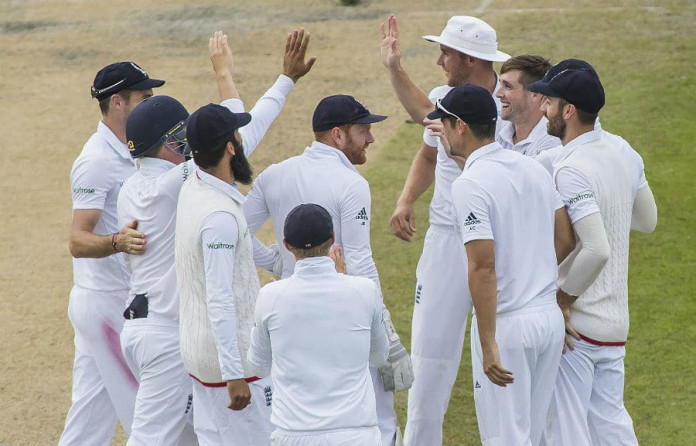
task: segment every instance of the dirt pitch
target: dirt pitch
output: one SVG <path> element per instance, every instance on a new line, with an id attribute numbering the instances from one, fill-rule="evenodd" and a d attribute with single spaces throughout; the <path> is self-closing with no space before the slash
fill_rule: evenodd
<path id="1" fill-rule="evenodd" d="M 251 106 L 280 72 L 285 36 L 293 28 L 303 26 L 313 34 L 309 54 L 319 56 L 313 71 L 296 86 L 279 118 L 252 159 L 257 172 L 270 163 L 300 152 L 311 140 L 311 113 L 317 101 L 328 94 L 347 93 L 360 97 L 373 112 L 391 115 L 389 120 L 373 129 L 377 141 L 369 156 L 373 157 L 407 117 L 393 95 L 379 57 L 378 25 L 393 11 L 402 23 L 406 65 L 413 78 L 426 89 L 442 82 L 443 76 L 434 64 L 438 49 L 422 42 L 420 35 L 439 32 L 451 14 L 480 15 L 497 28 L 503 50 L 516 54 L 524 49 L 524 41 L 505 43 L 507 19 L 519 27 L 519 18 L 497 14 L 492 8 L 515 7 L 512 1 L 458 1 L 436 10 L 442 3 L 407 0 L 364 1 L 356 8 L 341 7 L 336 0 L 173 1 L 1 0 L 0 5 L 0 89 L 2 138 L 0 188 L 3 229 L 0 239 L 1 252 L 0 355 L 0 445 L 56 445 L 70 402 L 73 332 L 67 317 L 68 296 L 72 281 L 70 256 L 67 248 L 71 205 L 69 183 L 70 167 L 100 118 L 96 101 L 90 98 L 89 87 L 97 70 L 113 61 L 132 60 L 142 65 L 154 77 L 168 81 L 156 92 L 177 97 L 191 110 L 218 98 L 207 51 L 207 38 L 218 28 L 228 32 L 236 63 L 235 79 L 247 106 Z M 120 432 L 113 444 L 126 444 Z"/>

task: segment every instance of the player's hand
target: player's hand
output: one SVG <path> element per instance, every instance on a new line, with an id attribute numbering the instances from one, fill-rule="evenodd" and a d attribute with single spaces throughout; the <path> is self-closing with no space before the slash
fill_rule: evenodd
<path id="1" fill-rule="evenodd" d="M 116 245 L 116 251 L 126 253 L 132 255 L 142 255 L 145 253 L 146 241 L 146 235 L 136 230 L 138 225 L 138 221 L 134 220 L 126 225 L 120 230 L 115 239 Z"/>
<path id="2" fill-rule="evenodd" d="M 331 246 L 329 252 L 329 256 L 334 262 L 336 271 L 339 273 L 346 274 L 347 270 L 344 254 L 342 247 L 337 244 Z"/>
<path id="3" fill-rule="evenodd" d="M 233 74 L 234 64 L 232 53 L 228 43 L 228 36 L 221 31 L 216 31 L 209 40 L 209 51 L 210 57 L 214 70 L 217 75 L 226 74 Z"/>
<path id="4" fill-rule="evenodd" d="M 415 223 L 414 210 L 412 204 L 409 204 L 398 202 L 395 211 L 390 220 L 390 224 L 393 234 L 404 241 L 410 242 L 416 231 Z"/>
<path id="5" fill-rule="evenodd" d="M 316 57 L 312 56 L 305 62 L 306 51 L 310 40 L 310 32 L 305 32 L 304 28 L 299 28 L 288 34 L 286 42 L 286 46 L 283 65 L 283 74 L 289 77 L 295 82 L 308 73 L 316 61 Z"/>
<path id="6" fill-rule="evenodd" d="M 380 27 L 382 40 L 381 41 L 381 56 L 384 66 L 389 69 L 397 68 L 400 64 L 401 55 L 400 44 L 398 38 L 398 26 L 396 18 L 393 14 L 389 16 L 387 23 L 381 23 Z"/>
<path id="7" fill-rule="evenodd" d="M 248 384 L 244 378 L 227 381 L 227 388 L 230 399 L 230 403 L 226 406 L 230 409 L 237 411 L 242 410 L 250 404 L 251 400 L 251 393 Z"/>
<path id="8" fill-rule="evenodd" d="M 569 295 L 560 289 L 557 292 L 557 302 L 563 314 L 565 326 L 565 335 L 563 353 L 566 353 L 567 350 L 574 351 L 574 346 L 571 337 L 577 340 L 581 339 L 579 334 L 573 327 L 571 323 L 570 307 L 578 297 Z"/>
<path id="9" fill-rule="evenodd" d="M 502 367 L 497 343 L 494 342 L 488 349 L 483 349 L 483 369 L 490 381 L 499 386 L 504 387 L 514 382 L 514 378 L 512 372 Z"/>

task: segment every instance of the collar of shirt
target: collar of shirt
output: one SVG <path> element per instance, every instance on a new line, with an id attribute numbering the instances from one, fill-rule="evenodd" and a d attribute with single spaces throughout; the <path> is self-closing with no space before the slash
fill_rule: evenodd
<path id="1" fill-rule="evenodd" d="M 485 156 L 492 154 L 498 150 L 502 150 L 502 147 L 496 142 L 492 142 L 475 150 L 469 156 L 466 160 L 464 170 L 468 169 L 475 161 Z"/>
<path id="2" fill-rule="evenodd" d="M 318 257 L 311 257 L 300 260 L 295 263 L 294 275 L 301 277 L 332 273 L 336 274 L 335 263 L 329 256 L 320 256 Z"/>
<path id="3" fill-rule="evenodd" d="M 139 170 L 143 176 L 156 176 L 169 170 L 176 166 L 175 164 L 169 161 L 163 159 L 150 157 L 143 157 L 139 159 L 140 168 Z"/>
<path id="4" fill-rule="evenodd" d="M 564 160 L 580 146 L 600 139 L 602 134 L 601 126 L 601 128 L 590 131 L 579 136 L 572 140 L 563 147 L 563 153 L 560 158 L 555 162 L 558 163 Z"/>
<path id="5" fill-rule="evenodd" d="M 101 121 L 99 121 L 97 129 L 97 133 L 108 142 L 109 145 L 118 155 L 131 161 L 135 164 L 134 160 L 131 156 L 129 151 L 127 145 L 121 142 L 112 131 L 108 126 Z"/>
<path id="6" fill-rule="evenodd" d="M 311 145 L 312 146 L 306 148 L 304 153 L 311 157 L 327 159 L 332 159 L 340 162 L 350 169 L 358 173 L 358 171 L 348 159 L 342 151 L 337 148 L 328 145 L 314 140 Z"/>
<path id="7" fill-rule="evenodd" d="M 231 185 L 224 181 L 200 169 L 196 170 L 196 177 L 203 182 L 221 191 L 241 205 L 246 201 L 246 197 L 237 189 L 236 185 Z"/>

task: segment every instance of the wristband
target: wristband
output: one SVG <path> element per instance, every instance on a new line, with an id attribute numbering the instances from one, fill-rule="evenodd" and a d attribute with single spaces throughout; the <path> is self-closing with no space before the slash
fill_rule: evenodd
<path id="1" fill-rule="evenodd" d="M 112 236 L 112 238 L 111 243 L 113 248 L 115 252 L 119 252 L 117 248 L 117 241 L 116 243 L 118 233 L 114 233 Z"/>

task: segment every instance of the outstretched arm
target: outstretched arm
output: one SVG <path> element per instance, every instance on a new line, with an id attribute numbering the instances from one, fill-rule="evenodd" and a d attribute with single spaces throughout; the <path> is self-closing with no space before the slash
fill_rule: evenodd
<path id="1" fill-rule="evenodd" d="M 417 123 L 422 124 L 428 113 L 434 110 L 434 106 L 430 101 L 426 93 L 415 85 L 401 65 L 401 53 L 397 20 L 394 15 L 390 15 L 386 24 L 381 23 L 381 50 L 382 62 L 387 69 L 390 77 L 390 81 L 398 99 L 416 124 Z"/>
<path id="2" fill-rule="evenodd" d="M 216 31 L 213 36 L 209 39 L 209 53 L 215 74 L 221 101 L 229 99 L 239 99 L 240 97 L 233 80 L 234 63 L 232 53 L 228 44 L 228 36 L 221 31 Z"/>

